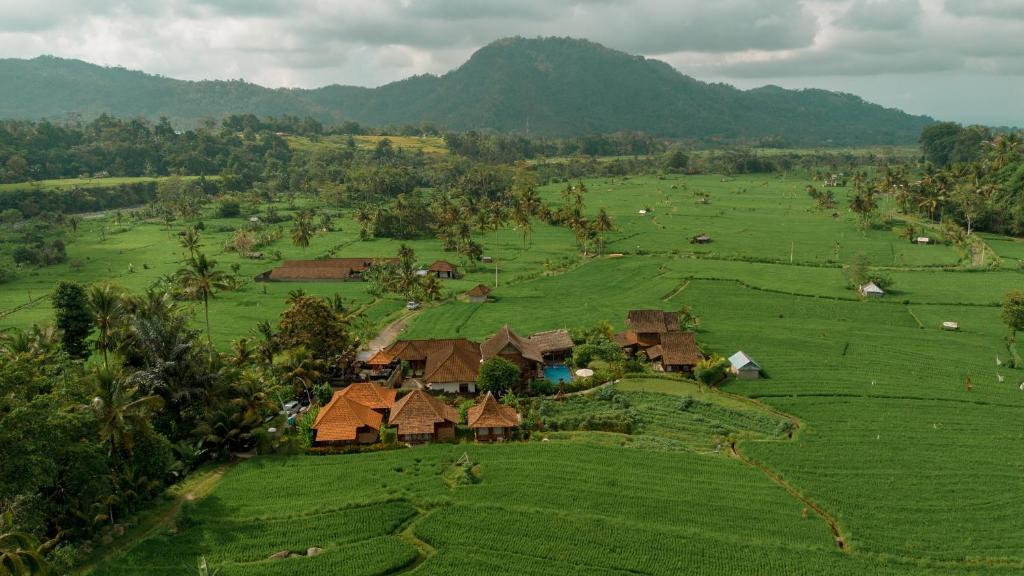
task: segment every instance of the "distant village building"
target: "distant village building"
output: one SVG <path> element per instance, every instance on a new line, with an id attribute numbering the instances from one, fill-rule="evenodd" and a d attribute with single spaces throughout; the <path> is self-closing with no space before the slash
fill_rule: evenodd
<path id="1" fill-rule="evenodd" d="M 711 237 L 705 233 L 692 237 L 690 242 L 694 244 L 705 244 L 711 242 Z"/>
<path id="2" fill-rule="evenodd" d="M 398 263 L 396 258 L 327 258 L 311 260 L 286 260 L 280 266 L 256 276 L 255 281 L 309 281 L 324 280 L 347 281 L 362 280 L 362 274 L 375 265 Z"/>
<path id="3" fill-rule="evenodd" d="M 865 297 L 880 297 L 885 295 L 885 291 L 874 282 L 869 282 L 862 285 L 859 289 L 860 294 Z"/>
<path id="4" fill-rule="evenodd" d="M 521 416 L 511 407 L 500 404 L 489 391 L 480 402 L 468 409 L 467 414 L 467 426 L 474 431 L 474 438 L 479 441 L 502 441 L 510 438 L 514 430 L 521 423 Z"/>
<path id="5" fill-rule="evenodd" d="M 453 279 L 458 278 L 458 274 L 456 266 L 444 260 L 437 260 L 427 269 L 428 273 L 434 275 L 439 279 Z"/>
<path id="6" fill-rule="evenodd" d="M 692 372 L 701 359 L 701 355 L 697 347 L 694 332 L 669 332 L 661 335 L 661 343 L 651 347 L 646 351 L 648 357 L 654 365 L 655 369 L 659 369 L 666 372 Z"/>
<path id="7" fill-rule="evenodd" d="M 479 284 L 465 293 L 470 303 L 484 303 L 486 302 L 491 291 L 489 287 L 483 284 Z"/>
<path id="8" fill-rule="evenodd" d="M 564 362 L 567 358 L 571 356 L 574 344 L 570 334 L 566 329 L 541 332 L 532 335 L 528 338 L 536 347 L 541 354 L 545 362 Z"/>
<path id="9" fill-rule="evenodd" d="M 450 393 L 475 393 L 481 355 L 479 345 L 467 339 L 430 339 L 428 340 L 401 340 L 380 351 L 368 360 L 367 364 L 376 370 L 395 365 L 396 369 L 404 362 L 410 370 L 403 377 L 429 390 Z"/>
<path id="10" fill-rule="evenodd" d="M 920 245 L 924 245 L 931 244 L 933 240 L 929 237 L 920 236 L 915 238 L 915 243 Z"/>
<path id="11" fill-rule="evenodd" d="M 626 321 L 627 330 L 614 335 L 613 340 L 629 355 L 644 351 L 656 369 L 668 372 L 691 372 L 702 357 L 693 333 L 681 331 L 677 313 L 658 310 L 629 310 Z"/>
<path id="12" fill-rule="evenodd" d="M 758 379 L 761 375 L 761 366 L 741 350 L 729 357 L 730 367 L 730 371 L 739 379 Z"/>

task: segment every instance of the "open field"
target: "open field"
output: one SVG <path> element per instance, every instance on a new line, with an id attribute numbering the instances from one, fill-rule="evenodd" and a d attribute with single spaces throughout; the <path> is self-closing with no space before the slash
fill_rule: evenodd
<path id="1" fill-rule="evenodd" d="M 1024 373 L 999 364 L 1009 356 L 997 304 L 1007 290 L 1024 285 L 1024 243 L 996 236 L 982 236 L 1002 260 L 1000 269 L 966 270 L 953 246 L 914 246 L 887 229 L 858 230 L 839 188 L 837 216 L 813 209 L 802 179 L 753 175 L 587 179 L 586 212 L 605 206 L 620 229 L 608 235 L 604 251 L 624 256 L 580 258 L 570 231 L 538 223 L 525 251 L 519 232 L 509 229 L 476 237 L 498 263 L 498 285 L 489 304 L 473 305 L 451 299 L 426 306 L 404 333 L 406 337 L 485 337 L 506 323 L 521 333 L 607 321 L 619 330 L 629 308 L 691 308 L 701 320 L 697 337 L 707 351 L 727 355 L 742 348 L 764 366 L 768 379 L 730 383 L 700 419 L 668 409 L 681 397 L 707 394 L 682 383 L 654 380 L 619 384 L 644 426 L 632 436 L 594 432 L 552 432 L 551 441 L 488 446 L 439 446 L 339 457 L 260 458 L 234 467 L 207 498 L 193 505 L 187 528 L 140 543 L 121 560 L 102 565 L 95 574 L 176 573 L 202 553 L 223 567 L 223 574 L 325 573 L 388 574 L 411 568 L 422 574 L 547 574 L 1015 574 L 1024 571 L 1024 501 L 1019 496 L 1024 475 Z M 68 277 L 86 282 L 109 278 L 136 290 L 179 267 L 182 251 L 161 223 L 116 224 L 102 218 L 85 222 L 67 250 L 81 267 L 57 266 L 28 272 L 0 289 L 0 314 L 47 292 L 57 279 Z M 279 313 L 289 290 L 350 297 L 380 325 L 403 307 L 397 298 L 373 299 L 361 283 L 250 283 L 211 302 L 214 338 L 221 347 Z M 394 255 L 398 241 L 358 242 L 358 228 L 347 216 L 334 219 L 340 230 L 316 236 L 308 249 L 294 248 L 286 238 L 263 250 L 291 258 Z M 894 281 L 889 296 L 865 302 L 845 286 L 841 265 L 863 252 Z M 245 217 L 226 220 L 206 216 L 205 249 L 226 269 L 237 263 L 240 276 L 251 277 L 275 264 L 218 252 Z M 0 326 L 25 326 L 51 317 L 46 300 L 0 318 Z M 478 464 L 479 483 L 451 486 L 448 471 L 464 452 Z M 481 265 L 444 287 L 455 295 L 480 282 L 494 284 L 495 270 Z M 433 238 L 410 242 L 423 264 L 447 256 Z M 321 557 L 265 561 L 274 551 L 323 547 Z M 839 552 L 825 521 L 808 507 L 810 501 L 835 520 L 847 547 Z M 801 423 L 792 441 L 773 434 L 779 419 L 791 416 Z M 546 201 L 558 204 L 563 183 L 541 189 Z M 729 456 L 723 430 L 748 462 Z M 693 246 L 688 239 L 706 231 L 712 243 Z M 938 329 L 947 320 L 960 322 L 958 333 Z"/>
<path id="2" fill-rule="evenodd" d="M 408 152 L 421 152 L 428 155 L 434 155 L 447 154 L 448 150 L 443 138 L 430 136 L 397 136 L 356 135 L 352 136 L 357 148 L 363 150 L 374 150 L 380 141 L 386 139 L 390 141 L 393 148 L 400 148 Z M 347 147 L 349 135 L 333 135 L 319 137 L 314 140 L 307 137 L 291 136 L 286 137 L 291 148 L 300 151 L 315 151 L 334 148 Z"/>
<path id="3" fill-rule="evenodd" d="M 29 182 L 10 183 L 0 184 L 0 193 L 7 191 L 28 189 L 51 190 L 67 190 L 77 188 L 83 189 L 118 186 L 124 184 L 132 184 L 146 182 L 155 182 L 167 177 L 109 177 L 107 178 L 75 178 L 44 180 Z M 182 176 L 183 179 L 188 180 L 197 178 L 193 176 Z"/>

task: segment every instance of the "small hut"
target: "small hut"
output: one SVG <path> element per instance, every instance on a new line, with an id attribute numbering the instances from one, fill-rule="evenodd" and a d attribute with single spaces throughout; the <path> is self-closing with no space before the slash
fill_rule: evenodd
<path id="1" fill-rule="evenodd" d="M 491 293 L 491 289 L 487 286 L 483 284 L 479 284 L 465 293 L 471 303 L 485 303 L 488 299 L 489 294 Z"/>
<path id="2" fill-rule="evenodd" d="M 761 375 L 761 366 L 741 350 L 729 357 L 730 367 L 730 371 L 739 379 L 758 379 Z"/>
<path id="3" fill-rule="evenodd" d="M 861 285 L 859 289 L 860 294 L 865 297 L 880 297 L 885 295 L 884 290 L 872 281 L 870 281 L 865 284 Z"/>
<path id="4" fill-rule="evenodd" d="M 711 242 L 711 237 L 706 233 L 702 233 L 702 234 L 695 236 L 691 238 L 690 243 L 695 244 L 705 244 Z"/>
<path id="5" fill-rule="evenodd" d="M 502 441 L 510 438 L 513 430 L 521 423 L 521 416 L 511 407 L 500 404 L 489 391 L 484 398 L 477 404 L 469 408 L 467 412 L 467 424 L 474 432 L 474 438 L 479 441 Z"/>

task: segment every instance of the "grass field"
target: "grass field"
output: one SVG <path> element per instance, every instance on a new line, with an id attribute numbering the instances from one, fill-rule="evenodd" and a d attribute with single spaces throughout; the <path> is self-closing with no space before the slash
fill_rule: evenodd
<path id="1" fill-rule="evenodd" d="M 999 269 L 967 269 L 953 246 L 913 246 L 888 229 L 859 230 L 847 210 L 815 211 L 800 179 L 757 175 L 588 179 L 587 212 L 606 206 L 620 229 L 609 235 L 604 249 L 624 256 L 580 258 L 570 232 L 538 223 L 528 249 L 511 228 L 477 237 L 499 266 L 493 302 L 477 306 L 451 299 L 424 307 L 403 336 L 484 338 L 506 323 L 521 333 L 607 321 L 621 329 L 628 309 L 691 307 L 701 320 L 697 338 L 708 351 L 727 355 L 741 348 L 765 367 L 766 380 L 729 383 L 707 411 L 683 414 L 664 407 L 703 393 L 679 383 L 653 380 L 618 384 L 642 425 L 634 435 L 552 431 L 550 441 L 490 446 L 440 446 L 339 457 L 264 458 L 238 465 L 189 514 L 189 527 L 144 541 L 95 574 L 176 573 L 202 553 L 222 564 L 224 574 L 328 573 L 387 574 L 412 569 L 421 574 L 636 574 L 1016 574 L 1024 571 L 1024 479 L 1024 372 L 999 364 L 1009 357 L 997 304 L 1006 291 L 1024 285 L 1024 243 L 997 236 L 981 236 L 1001 260 Z M 110 278 L 134 290 L 178 268 L 182 250 L 158 222 L 115 226 L 108 217 L 87 220 L 67 249 L 82 267 L 57 266 L 28 272 L 0 289 L 0 315 L 46 293 L 60 277 L 91 281 Z M 365 306 L 372 321 L 384 323 L 403 307 L 397 298 L 373 299 L 361 283 L 248 283 L 236 292 L 222 293 L 210 304 L 216 342 L 223 348 L 262 319 L 274 320 L 292 288 L 325 295 L 339 293 Z M 360 242 L 352 220 L 336 218 L 341 230 L 317 236 L 308 249 L 294 248 L 286 238 L 264 251 L 280 250 L 284 257 L 394 255 L 397 241 Z M 864 302 L 846 287 L 840 266 L 860 251 L 894 280 L 888 297 Z M 219 251 L 233 229 L 246 220 L 206 218 L 205 248 L 225 268 L 237 263 L 246 278 L 274 266 Z M 0 326 L 26 326 L 51 316 L 46 300 L 0 317 Z M 447 472 L 464 452 L 478 464 L 479 483 L 451 486 Z M 444 286 L 453 295 L 481 282 L 494 285 L 495 269 L 483 266 Z M 424 264 L 446 256 L 434 239 L 410 242 Z M 267 562 L 270 553 L 321 546 L 323 556 Z M 799 420 L 799 430 L 790 441 L 773 434 L 779 419 Z M 807 503 L 834 519 L 847 547 L 839 552 L 825 521 Z M 557 204 L 562 183 L 543 188 L 545 200 Z M 730 456 L 722 439 L 734 440 L 745 461 Z M 706 231 L 714 241 L 692 246 L 688 238 Z M 948 319 L 960 322 L 958 333 L 939 330 Z M 849 191 L 838 189 L 840 207 Z"/>
<path id="2" fill-rule="evenodd" d="M 428 155 L 435 155 L 447 154 L 448 150 L 443 138 L 434 136 L 397 136 L 356 135 L 352 136 L 357 148 L 363 150 L 374 150 L 380 141 L 386 139 L 390 141 L 393 148 L 400 148 L 407 152 L 421 152 Z M 349 136 L 345 135 L 322 136 L 314 141 L 307 137 L 290 136 L 286 137 L 290 147 L 295 150 L 302 151 L 314 151 L 347 146 Z"/>
<path id="3" fill-rule="evenodd" d="M 83 189 L 116 186 L 124 184 L 129 184 L 158 181 L 167 177 L 110 177 L 106 178 L 74 178 L 42 180 L 30 182 L 10 183 L 0 184 L 0 193 L 7 191 L 29 189 L 52 190 L 67 190 L 77 188 Z M 185 176 L 181 178 L 188 180 L 197 178 L 193 176 Z"/>

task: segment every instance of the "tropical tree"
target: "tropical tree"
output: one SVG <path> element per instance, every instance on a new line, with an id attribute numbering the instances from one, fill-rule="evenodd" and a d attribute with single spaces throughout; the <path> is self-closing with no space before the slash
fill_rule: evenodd
<path id="1" fill-rule="evenodd" d="M 108 446 L 110 457 L 116 461 L 123 455 L 130 455 L 133 449 L 135 432 L 148 427 L 150 416 L 164 405 L 163 399 L 154 395 L 142 396 L 134 377 L 126 377 L 115 370 L 103 367 L 95 369 L 92 379 L 95 395 L 90 404 L 99 426 L 99 435 L 102 442 Z"/>
<path id="2" fill-rule="evenodd" d="M 229 289 L 231 285 L 231 276 L 224 272 L 216 270 L 216 262 L 208 259 L 205 254 L 200 253 L 194 258 L 190 259 L 187 266 L 180 269 L 177 273 L 179 286 L 184 295 L 192 299 L 203 301 L 208 346 L 212 357 L 212 335 L 209 317 L 209 300 L 220 290 Z"/>
<path id="3" fill-rule="evenodd" d="M 124 314 L 124 301 L 121 291 L 111 284 L 101 284 L 90 287 L 88 294 L 88 300 L 89 308 L 98 331 L 98 336 L 95 347 L 103 353 L 104 367 L 109 368 L 109 352 L 115 347 L 112 337 L 113 332 L 117 329 Z"/>
<path id="4" fill-rule="evenodd" d="M 1011 332 L 1010 337 L 1011 342 L 1015 341 L 1016 332 L 1024 331 L 1024 291 L 1018 290 L 1013 290 L 1006 294 L 1003 301 L 1000 315 L 1002 320 L 1006 323 Z"/>
<path id="5" fill-rule="evenodd" d="M 190 259 L 194 259 L 197 251 L 202 246 L 199 228 L 192 226 L 185 229 L 181 236 L 179 241 L 181 245 L 187 252 Z"/>
<path id="6" fill-rule="evenodd" d="M 519 368 L 513 363 L 503 358 L 497 356 L 484 361 L 480 366 L 477 385 L 482 391 L 499 392 L 503 392 L 510 389 L 519 381 L 520 375 Z"/>
<path id="7" fill-rule="evenodd" d="M 877 201 L 875 197 L 874 189 L 869 186 L 864 186 L 850 199 L 850 209 L 859 216 L 861 228 L 866 229 L 870 220 L 871 215 L 877 207 Z"/>
<path id="8" fill-rule="evenodd" d="M 599 211 L 593 222 L 592 229 L 597 234 L 598 244 L 598 252 L 599 254 L 603 253 L 604 239 L 605 233 L 612 231 L 615 229 L 614 223 L 607 213 L 605 208 L 603 206 Z"/>
<path id="9" fill-rule="evenodd" d="M 304 248 L 308 247 L 315 232 L 312 221 L 312 215 L 307 211 L 302 211 L 297 214 L 291 234 L 292 240 L 295 246 Z"/>
<path id="10" fill-rule="evenodd" d="M 0 519 L 0 574 L 15 576 L 25 576 L 44 575 L 48 573 L 48 566 L 43 553 L 43 547 L 35 536 L 29 533 L 15 530 L 12 512 L 8 511 Z"/>
<path id="11" fill-rule="evenodd" d="M 61 330 L 64 349 L 71 358 L 84 358 L 88 356 L 88 348 L 86 344 L 86 340 L 94 329 L 93 318 L 90 312 L 88 293 L 83 286 L 74 282 L 60 281 L 51 297 L 56 318 L 56 325 Z"/>

